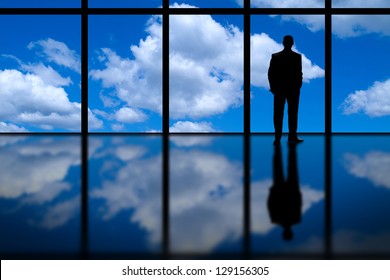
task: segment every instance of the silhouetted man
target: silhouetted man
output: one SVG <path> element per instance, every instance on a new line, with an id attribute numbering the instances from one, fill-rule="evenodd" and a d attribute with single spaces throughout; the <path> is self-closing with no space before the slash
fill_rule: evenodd
<path id="1" fill-rule="evenodd" d="M 284 180 L 282 158 L 280 145 L 275 146 L 273 162 L 273 184 L 270 189 L 268 200 L 268 209 L 270 217 L 272 223 L 279 224 L 283 229 L 283 240 L 291 240 L 293 237 L 292 226 L 301 222 L 301 218 L 302 198 L 299 185 L 297 163 L 296 148 L 295 144 L 289 144 L 288 167 L 288 174 L 287 181 Z"/>
<path id="2" fill-rule="evenodd" d="M 286 100 L 288 104 L 288 119 L 289 133 L 288 140 L 289 142 L 298 143 L 304 140 L 297 138 L 298 108 L 303 76 L 302 71 L 302 60 L 301 55 L 291 50 L 294 43 L 293 37 L 290 35 L 286 35 L 283 40 L 284 49 L 280 52 L 272 54 L 268 74 L 270 89 L 274 96 L 274 113 L 273 117 L 275 132 L 275 138 L 274 145 L 278 145 L 282 136 L 283 119 Z"/>

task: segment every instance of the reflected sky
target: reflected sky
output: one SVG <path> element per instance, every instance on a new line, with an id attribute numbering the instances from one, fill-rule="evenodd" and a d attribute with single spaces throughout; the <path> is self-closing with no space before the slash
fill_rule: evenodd
<path id="1" fill-rule="evenodd" d="M 240 252 L 242 248 L 243 216 L 243 172 L 242 137 L 234 136 L 213 137 L 204 135 L 196 136 L 182 136 L 171 136 L 170 157 L 170 243 L 172 253 L 191 253 Z"/>
<path id="2" fill-rule="evenodd" d="M 99 252 L 120 253 L 129 252 L 134 253 L 157 252 L 161 251 L 162 233 L 161 229 L 162 207 L 162 184 L 161 141 L 161 137 L 139 136 L 119 136 L 115 137 L 105 136 L 94 136 L 89 138 L 90 149 L 89 170 L 89 205 L 90 209 L 89 216 L 90 222 L 89 235 L 90 249 L 92 253 Z"/>
<path id="3" fill-rule="evenodd" d="M 66 136 L 51 137 L 43 136 L 0 136 L 0 152 L 1 156 L 0 165 L 0 221 L 1 225 L 0 238 L 0 253 L 14 253 L 79 252 L 80 247 L 80 137 Z"/>
<path id="4" fill-rule="evenodd" d="M 289 258 L 290 254 L 309 258 L 313 255 L 339 258 L 345 256 L 390 256 L 390 219 L 386 213 L 390 211 L 390 136 L 332 136 L 331 226 L 326 225 L 325 162 L 325 144 L 323 136 L 305 135 L 305 142 L 292 148 L 283 140 L 279 150 L 272 145 L 273 135 L 251 135 L 250 166 L 250 231 L 248 236 L 244 226 L 244 172 L 243 137 L 239 135 L 173 135 L 169 137 L 169 149 L 164 151 L 162 137 L 154 135 L 91 135 L 88 139 L 89 162 L 88 211 L 87 227 L 81 227 L 81 145 L 79 136 L 13 136 L 1 135 L 0 140 L 0 256 L 7 258 L 11 256 L 34 258 L 46 253 L 58 256 L 80 256 L 83 247 L 81 243 L 82 230 L 87 229 L 87 250 L 91 258 L 97 257 L 124 256 L 129 258 L 142 254 L 161 257 L 165 248 L 175 256 L 197 254 L 205 256 L 237 255 L 244 254 L 244 240 L 249 237 L 250 253 L 254 256 L 278 256 Z M 169 208 L 163 205 L 163 156 L 169 156 Z M 296 186 L 295 191 L 287 191 L 292 198 L 278 199 L 277 193 L 287 193 L 279 188 L 280 182 L 285 186 Z M 293 234 L 290 240 L 286 240 L 282 225 L 290 224 Z M 162 224 L 164 212 L 169 216 L 169 224 Z M 295 213 L 287 223 L 284 217 L 285 213 Z M 169 240 L 169 247 L 164 247 L 163 240 Z M 291 202 L 296 206 L 282 206 Z M 331 236 L 324 235 L 330 228 Z"/>
<path id="5" fill-rule="evenodd" d="M 382 253 L 390 254 L 390 219 L 388 214 L 390 210 L 390 144 L 388 136 L 366 136 L 354 137 L 352 142 L 350 137 L 333 137 L 333 194 L 332 198 L 333 204 L 332 218 L 334 222 L 333 227 L 333 250 L 337 253 L 363 253 L 367 254 Z"/>
<path id="6" fill-rule="evenodd" d="M 293 148 L 283 141 L 280 150 L 280 158 L 285 181 L 292 175 L 288 173 L 288 169 L 295 165 L 297 174 L 302 202 L 301 209 L 301 221 L 292 226 L 293 235 L 292 240 L 287 241 L 283 239 L 283 230 L 281 224 L 271 222 L 271 212 L 267 206 L 269 202 L 271 194 L 271 187 L 275 186 L 275 177 L 273 176 L 275 169 L 274 159 L 276 151 L 272 144 L 273 140 L 273 136 L 253 136 L 251 144 L 251 165 L 252 169 L 251 194 L 251 224 L 252 252 L 257 253 L 324 253 L 324 199 L 325 195 L 324 188 L 324 139 L 320 136 L 305 136 L 305 142 L 295 146 L 296 160 L 291 156 Z M 282 204 L 287 202 L 282 198 Z"/>

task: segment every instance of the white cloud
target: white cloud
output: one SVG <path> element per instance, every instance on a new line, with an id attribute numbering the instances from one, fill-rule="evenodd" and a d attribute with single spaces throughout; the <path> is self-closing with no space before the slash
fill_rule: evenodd
<path id="1" fill-rule="evenodd" d="M 251 5 L 256 7 L 271 8 L 321 8 L 325 6 L 324 4 L 324 0 L 277 0 L 279 1 L 271 0 L 251 0 Z"/>
<path id="2" fill-rule="evenodd" d="M 243 32 L 233 25 L 224 26 L 216 21 L 209 15 L 171 15 L 170 20 L 170 116 L 174 121 L 186 118 L 198 119 L 222 114 L 234 107 L 241 106 L 243 101 Z M 138 108 L 142 110 L 149 110 L 161 114 L 161 49 L 162 45 L 160 17 L 151 17 L 146 30 L 149 35 L 137 45 L 130 46 L 135 59 L 120 57 L 111 49 L 101 49 L 105 64 L 104 69 L 95 69 L 90 72 L 90 77 L 95 80 L 101 81 L 103 88 L 113 89 L 119 99 L 132 108 Z M 268 88 L 268 83 L 258 78 L 267 74 L 262 67 L 268 67 L 271 51 L 280 51 L 283 47 L 264 34 L 253 36 L 255 61 L 256 65 L 252 68 L 256 76 L 253 80 L 255 85 Z M 303 64 L 305 73 L 305 81 L 323 76 L 323 70 L 311 62 L 304 56 Z M 108 106 L 113 104 L 112 100 L 107 101 L 104 95 L 103 100 Z M 183 7 L 184 5 L 175 4 L 174 6 Z"/>
<path id="3" fill-rule="evenodd" d="M 104 105 L 104 107 L 106 107 L 110 108 L 118 106 L 120 103 L 120 101 L 115 98 L 112 93 L 109 96 L 105 95 L 103 91 L 102 90 L 99 94 L 99 97 L 102 101 Z"/>
<path id="4" fill-rule="evenodd" d="M 209 122 L 197 122 L 183 121 L 179 121 L 175 123 L 169 129 L 170 132 L 213 132 L 217 131 L 211 126 L 213 125 Z"/>
<path id="5" fill-rule="evenodd" d="M 75 51 L 70 49 L 65 43 L 49 38 L 45 40 L 41 40 L 29 43 L 28 48 L 31 49 L 38 47 L 42 49 L 43 53 L 46 57 L 49 62 L 53 62 L 57 64 L 71 69 L 81 74 L 81 65 L 80 58 Z"/>
<path id="6" fill-rule="evenodd" d="M 7 123 L 3 122 L 0 122 L 0 131 L 3 132 L 26 132 L 27 130 L 25 128 L 17 126 L 17 125 Z"/>
<path id="7" fill-rule="evenodd" d="M 343 8 L 386 8 L 390 7 L 390 4 L 388 0 L 369 0 L 371 1 L 363 0 L 332 0 L 332 7 Z"/>
<path id="8" fill-rule="evenodd" d="M 63 77 L 56 71 L 50 66 L 46 66 L 41 63 L 34 65 L 22 65 L 22 69 L 31 73 L 35 74 L 41 78 L 45 83 L 52 85 L 56 87 L 61 86 L 67 86 L 71 84 L 72 84 L 72 79 L 71 81 L 70 77 L 65 78 Z"/>
<path id="9" fill-rule="evenodd" d="M 162 110 L 161 104 L 162 102 L 162 79 L 161 24 L 157 23 L 158 18 L 153 18 L 154 20 L 147 29 L 149 35 L 145 40 L 141 40 L 138 46 L 130 46 L 136 60 L 120 57 L 113 51 L 109 49 L 101 49 L 101 55 L 105 63 L 105 69 L 97 69 L 90 71 L 90 77 L 95 80 L 101 80 L 104 88 L 114 88 L 118 98 L 129 106 L 153 111 L 161 114 Z M 120 105 L 112 100 L 107 104 L 107 98 L 103 98 L 107 105 Z"/>
<path id="10" fill-rule="evenodd" d="M 348 95 L 342 104 L 341 107 L 343 114 L 348 115 L 354 114 L 362 112 L 367 115 L 371 117 L 379 117 L 386 116 L 390 115 L 390 79 L 383 82 L 376 81 L 371 87 L 366 90 L 360 90 L 355 92 Z"/>
<path id="11" fill-rule="evenodd" d="M 41 127 L 50 127 L 54 125 L 58 127 L 72 130 L 76 130 L 80 129 L 80 103 L 70 102 L 68 95 L 63 88 L 54 86 L 47 83 L 38 76 L 30 73 L 25 74 L 17 70 L 0 70 L 0 97 L 2 100 L 2 109 L 0 113 L 0 119 L 7 120 L 21 124 L 30 124 L 37 125 Z"/>
<path id="12" fill-rule="evenodd" d="M 70 100 L 68 93 L 63 87 L 71 85 L 73 83 L 70 77 L 65 78 L 50 66 L 45 65 L 41 62 L 34 64 L 23 63 L 20 59 L 11 55 L 1 55 L 18 61 L 19 69 L 10 69 L 0 70 L 0 98 L 2 101 L 2 109 L 0 112 L 0 131 L 27 131 L 23 126 L 29 125 L 38 127 L 43 130 L 62 129 L 75 131 L 80 130 L 81 122 L 81 104 Z M 49 57 L 49 61 L 72 68 L 74 68 L 78 59 L 76 54 L 67 47 L 64 43 L 49 39 L 28 44 L 30 49 L 38 45 L 42 47 Z M 91 128 L 101 128 L 102 122 L 89 110 L 89 124 Z"/>
<path id="13" fill-rule="evenodd" d="M 357 155 L 351 154 L 350 153 L 344 154 L 343 158 L 345 167 L 349 173 L 359 178 L 363 178 L 367 179 L 372 182 L 375 186 L 379 186 L 384 187 L 390 189 L 390 153 L 381 152 L 377 151 L 373 151 L 368 153 L 362 158 Z"/>
<path id="14" fill-rule="evenodd" d="M 376 33 L 387 36 L 390 36 L 390 30 L 388 27 L 390 23 L 390 16 L 386 15 L 336 15 L 332 17 L 332 32 L 339 37 L 344 38 L 353 37 L 371 33 Z M 324 0 L 282 0 L 278 1 L 270 0 L 252 0 L 251 4 L 256 7 L 289 8 L 309 7 L 316 8 L 324 7 Z M 324 16 L 314 15 L 285 15 L 280 18 L 286 21 L 295 21 L 304 25 L 310 30 L 314 32 L 319 30 L 324 29 Z M 360 0 L 341 0 L 337 1 L 333 0 L 333 6 L 336 7 L 361 8 L 372 7 L 390 7 L 388 0 L 376 0 L 372 1 Z"/>
<path id="15" fill-rule="evenodd" d="M 120 122 L 125 123 L 131 123 L 142 122 L 146 120 L 148 118 L 142 111 L 135 108 L 126 107 L 122 107 L 117 111 L 115 113 L 115 119 Z"/>
<path id="16" fill-rule="evenodd" d="M 342 38 L 354 37 L 372 33 L 376 33 L 383 36 L 390 36 L 390 27 L 389 29 L 390 21 L 390 15 L 335 15 L 332 19 L 334 28 L 333 29 L 333 33 Z M 368 3 L 370 2 L 366 1 Z"/>

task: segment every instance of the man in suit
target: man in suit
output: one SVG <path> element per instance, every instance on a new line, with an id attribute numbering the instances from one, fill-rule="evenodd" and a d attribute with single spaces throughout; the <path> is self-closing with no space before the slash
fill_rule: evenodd
<path id="1" fill-rule="evenodd" d="M 303 77 L 302 68 L 302 59 L 301 55 L 291 50 L 294 43 L 293 37 L 290 35 L 285 35 L 283 41 L 284 49 L 277 53 L 273 53 L 268 71 L 268 78 L 270 86 L 270 90 L 274 96 L 274 114 L 273 118 L 275 131 L 275 138 L 274 145 L 278 145 L 282 136 L 283 119 L 286 100 L 288 104 L 288 120 L 289 132 L 288 141 L 291 143 L 298 143 L 304 141 L 297 137 L 298 111 L 300 92 Z"/>

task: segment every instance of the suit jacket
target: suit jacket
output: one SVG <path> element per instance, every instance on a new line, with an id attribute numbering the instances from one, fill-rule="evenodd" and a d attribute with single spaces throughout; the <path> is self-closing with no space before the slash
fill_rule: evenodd
<path id="1" fill-rule="evenodd" d="M 290 93 L 299 92 L 302 85 L 303 74 L 302 71 L 302 59 L 301 55 L 291 50 L 286 50 L 286 49 L 280 52 L 272 54 L 270 65 L 268 71 L 268 78 L 270 85 L 270 91 L 275 94 L 275 93 L 279 93 L 284 95 L 288 95 Z"/>

